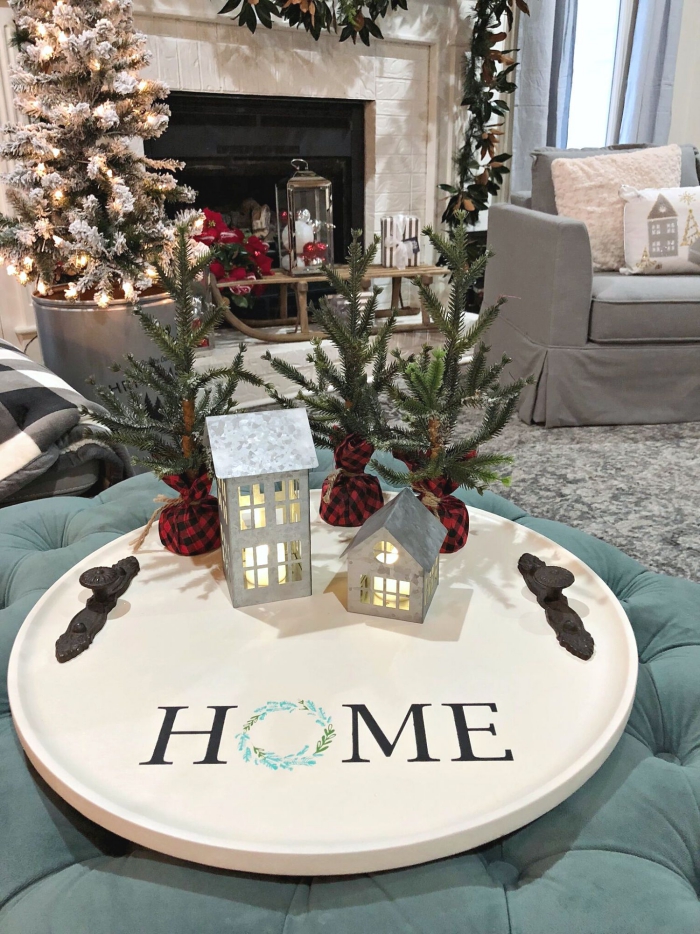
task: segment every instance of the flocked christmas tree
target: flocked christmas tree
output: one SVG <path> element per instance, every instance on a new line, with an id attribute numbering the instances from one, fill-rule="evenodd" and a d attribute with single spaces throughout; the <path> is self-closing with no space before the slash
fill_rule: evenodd
<path id="1" fill-rule="evenodd" d="M 364 251 L 360 242 L 361 232 L 355 230 L 348 254 L 349 276 L 343 279 L 332 267 L 323 267 L 328 283 L 341 298 L 341 309 L 324 298 L 314 310 L 315 321 L 328 334 L 327 341 L 315 340 L 307 360 L 314 366 L 314 377 L 307 376 L 282 358 L 275 358 L 268 352 L 265 357 L 278 374 L 300 387 L 296 400 L 289 400 L 277 390 L 270 388 L 270 393 L 280 404 L 288 407 L 303 402 L 306 406 L 315 442 L 319 447 L 333 449 L 335 453 L 335 469 L 323 484 L 320 514 L 329 524 L 357 527 L 384 505 L 381 490 L 377 477 L 366 474 L 365 469 L 374 451 L 375 444 L 388 437 L 388 428 L 380 398 L 389 388 L 399 364 L 388 359 L 389 342 L 395 326 L 395 314 L 390 315 L 373 336 L 380 290 L 375 287 L 370 294 L 362 291 L 377 250 L 378 238 Z M 338 355 L 336 363 L 324 347 L 324 343 L 332 346 Z"/>
<path id="2" fill-rule="evenodd" d="M 164 83 L 141 77 L 139 72 L 149 61 L 145 36 L 134 29 L 131 0 L 9 0 L 15 16 L 18 56 L 12 79 L 16 108 L 28 118 L 28 122 L 5 127 L 0 155 L 17 166 L 3 178 L 15 216 L 0 218 L 0 255 L 21 283 L 36 281 L 38 293 L 44 294 L 65 283 L 66 299 L 93 297 L 104 307 L 114 297 L 129 297 L 152 284 L 151 256 L 172 233 L 172 227 L 163 210 L 165 201 L 191 201 L 194 193 L 178 185 L 172 173 L 179 163 L 145 158 L 133 149 L 131 140 L 157 137 L 167 128 L 169 111 L 163 100 L 169 92 Z"/>
<path id="3" fill-rule="evenodd" d="M 172 551 L 182 554 L 200 554 L 220 545 L 217 501 L 210 495 L 209 455 L 205 437 L 206 417 L 229 413 L 236 404 L 234 397 L 239 381 L 261 386 L 262 380 L 245 368 L 243 344 L 229 366 L 195 370 L 196 349 L 222 320 L 225 306 L 213 306 L 203 313 L 195 325 L 194 300 L 197 280 L 212 261 L 212 253 L 195 242 L 191 237 L 201 230 L 201 214 L 188 212 L 176 218 L 175 238 L 172 253 L 154 262 L 159 279 L 174 301 L 176 313 L 174 331 L 137 307 L 135 311 L 145 331 L 163 355 L 163 359 L 139 361 L 129 354 L 122 384 L 127 394 L 117 394 L 103 386 L 95 389 L 107 412 L 91 414 L 96 421 L 110 430 L 114 441 L 140 450 L 135 460 L 152 470 L 178 492 L 179 497 L 160 512 L 159 529 L 162 542 Z M 145 407 L 136 385 L 146 386 L 158 399 L 157 407 Z"/>
<path id="4" fill-rule="evenodd" d="M 400 376 L 389 388 L 389 396 L 402 422 L 393 428 L 393 437 L 382 445 L 407 465 L 407 471 L 399 471 L 378 462 L 374 464 L 381 477 L 396 485 L 410 485 L 425 503 L 441 520 L 448 530 L 442 552 L 449 553 L 464 547 L 468 534 L 468 515 L 465 505 L 450 494 L 460 487 L 475 489 L 481 493 L 493 482 L 510 483 L 503 470 L 513 459 L 500 453 L 481 451 L 482 447 L 501 432 L 513 414 L 521 392 L 527 381 L 501 382 L 502 373 L 510 361 L 506 356 L 495 362 L 488 361 L 489 349 L 481 339 L 497 317 L 504 298 L 482 311 L 477 321 L 469 327 L 465 326 L 465 296 L 484 271 L 488 255 L 469 265 L 469 236 L 465 213 L 460 213 L 449 240 L 427 228 L 424 232 L 452 272 L 451 294 L 448 306 L 444 306 L 430 287 L 416 282 L 424 302 L 445 343 L 439 350 L 426 345 L 419 354 L 407 357 L 394 350 Z"/>

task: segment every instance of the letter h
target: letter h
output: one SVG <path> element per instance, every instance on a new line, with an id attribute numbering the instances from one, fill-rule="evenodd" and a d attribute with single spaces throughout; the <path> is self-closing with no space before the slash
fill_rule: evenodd
<path id="1" fill-rule="evenodd" d="M 236 709 L 237 705 L 230 706 L 209 706 L 208 709 L 213 709 L 215 713 L 211 730 L 174 730 L 175 719 L 180 710 L 189 709 L 188 707 L 158 707 L 165 712 L 160 732 L 150 761 L 138 763 L 144 765 L 173 765 L 172 761 L 166 761 L 165 756 L 171 735 L 209 735 L 209 741 L 204 759 L 195 762 L 192 764 L 226 764 L 226 760 L 219 760 L 218 754 L 227 712 L 232 709 Z"/>

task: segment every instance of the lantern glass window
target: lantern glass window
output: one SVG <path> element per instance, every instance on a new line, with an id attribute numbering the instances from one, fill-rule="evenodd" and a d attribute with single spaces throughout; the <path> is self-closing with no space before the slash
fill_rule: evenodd
<path id="1" fill-rule="evenodd" d="M 301 521 L 300 485 L 298 480 L 275 481 L 275 512 L 277 525 L 285 525 L 289 523 L 297 523 Z"/>
<path id="2" fill-rule="evenodd" d="M 383 541 L 376 544 L 374 548 L 374 553 L 376 560 L 385 565 L 391 565 L 398 562 L 400 555 L 399 550 L 391 542 Z"/>
<path id="3" fill-rule="evenodd" d="M 256 483 L 252 484 L 242 484 L 238 489 L 238 498 L 240 517 L 240 527 L 243 531 L 262 528 L 266 527 L 265 504 L 265 495 L 264 484 Z"/>
<path id="4" fill-rule="evenodd" d="M 242 549 L 242 558 L 244 574 L 244 584 L 246 589 L 255 589 L 269 586 L 270 582 L 269 555 L 269 545 L 259 545 Z"/>
<path id="5" fill-rule="evenodd" d="M 439 558 L 434 564 L 426 578 L 424 592 L 424 606 L 427 608 L 438 585 L 439 569 Z"/>
<path id="6" fill-rule="evenodd" d="M 301 581 L 303 576 L 302 563 L 302 548 L 300 540 L 290 542 L 278 543 L 277 548 L 278 563 L 277 572 L 277 578 L 279 584 L 291 583 Z"/>
<path id="7" fill-rule="evenodd" d="M 379 576 L 372 576 L 370 584 L 370 575 L 362 575 L 360 583 L 361 602 L 365 604 L 388 608 L 408 612 L 410 608 L 410 601 L 411 587 L 410 582 L 384 578 Z"/>

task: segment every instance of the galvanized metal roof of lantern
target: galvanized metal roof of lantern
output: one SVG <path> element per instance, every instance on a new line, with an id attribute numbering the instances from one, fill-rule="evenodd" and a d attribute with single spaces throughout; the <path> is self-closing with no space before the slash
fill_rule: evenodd
<path id="1" fill-rule="evenodd" d="M 425 571 L 429 571 L 433 566 L 440 552 L 446 533 L 445 527 L 420 501 L 410 489 L 405 488 L 385 506 L 366 521 L 346 550 L 346 554 L 353 550 L 381 530 L 387 530 L 400 546 L 404 548 L 421 566 Z"/>
<path id="2" fill-rule="evenodd" d="M 216 477 L 220 479 L 228 479 L 282 473 L 313 468 L 319 465 L 306 410 L 301 408 L 261 412 L 233 414 L 206 418 L 207 428 Z"/>

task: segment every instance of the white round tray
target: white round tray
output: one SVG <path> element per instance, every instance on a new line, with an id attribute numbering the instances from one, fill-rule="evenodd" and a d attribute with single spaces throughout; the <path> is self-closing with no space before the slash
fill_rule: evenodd
<path id="1" fill-rule="evenodd" d="M 573 793 L 598 769 L 618 741 L 631 709 L 637 677 L 637 647 L 624 611 L 609 589 L 588 567 L 559 546 L 524 527 L 471 508 L 472 532 L 463 552 L 441 558 L 441 582 L 424 626 L 347 614 L 343 551 L 354 532 L 329 528 L 313 515 L 314 596 L 241 610 L 231 608 L 218 552 L 199 558 L 176 557 L 163 550 L 154 531 L 140 553 L 141 571 L 88 651 L 61 666 L 54 658 L 54 642 L 90 594 L 77 581 L 87 567 L 112 564 L 129 553 L 133 533 L 100 549 L 65 574 L 41 599 L 19 631 L 9 664 L 9 691 L 15 725 L 27 754 L 49 785 L 87 817 L 135 842 L 170 855 L 217 867 L 273 874 L 342 874 L 395 868 L 451 855 L 490 841 L 537 818 Z M 563 650 L 517 570 L 518 557 L 527 551 L 573 570 L 577 581 L 566 594 L 597 642 L 594 657 L 585 663 Z M 150 764 L 166 716 L 175 716 L 174 731 L 211 731 L 217 707 L 227 707 L 216 764 L 206 764 L 209 734 L 173 733 L 161 758 L 173 764 Z M 461 704 L 474 756 L 486 761 L 461 761 L 453 706 Z M 370 730 L 360 704 L 392 744 L 412 705 L 418 705 L 388 757 Z M 422 718 L 430 761 L 417 761 Z M 314 755 L 325 729 L 327 749 Z M 353 716 L 357 719 L 355 759 L 353 755 Z M 246 730 L 256 710 L 266 714 Z"/>

